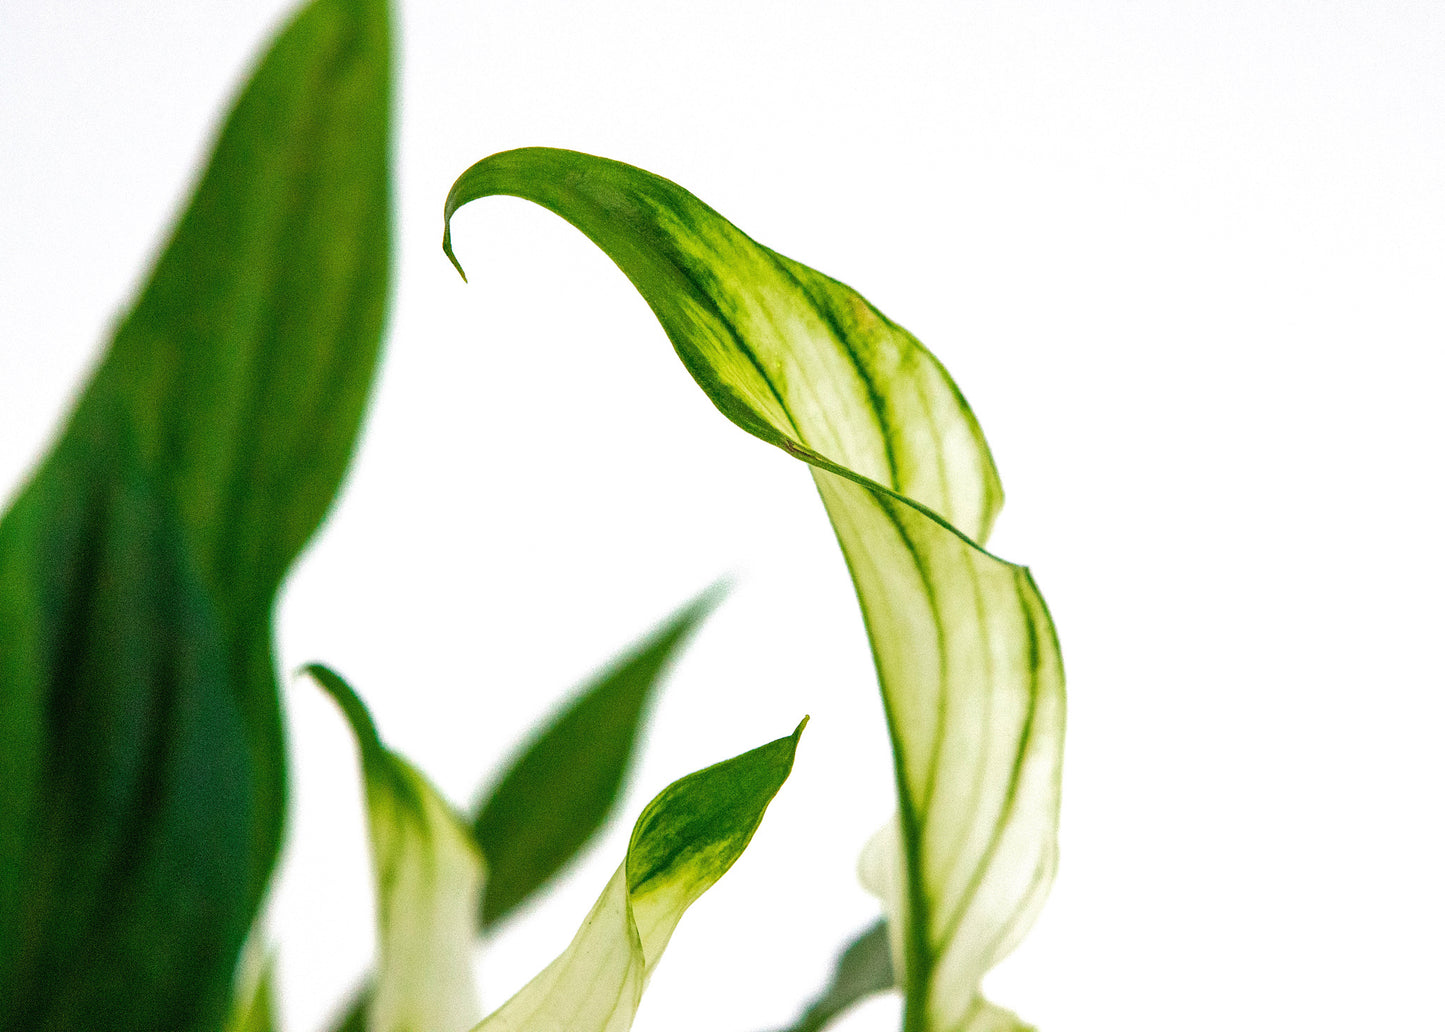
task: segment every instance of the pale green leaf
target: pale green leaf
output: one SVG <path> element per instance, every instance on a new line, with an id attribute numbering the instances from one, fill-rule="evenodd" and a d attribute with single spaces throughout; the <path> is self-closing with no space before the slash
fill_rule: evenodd
<path id="1" fill-rule="evenodd" d="M 718 408 L 743 429 L 809 463 L 852 574 L 877 665 L 894 751 L 899 804 L 897 877 L 889 907 L 897 930 L 908 1032 L 960 1032 L 978 1022 L 977 988 L 984 971 L 1018 942 L 1042 902 L 1054 870 L 1064 704 L 1062 671 L 1052 621 L 1028 572 L 981 549 L 1003 497 L 981 431 L 953 381 L 931 353 L 853 290 L 759 245 L 678 185 L 626 165 L 572 152 L 537 148 L 496 154 L 462 173 L 447 197 L 444 248 L 451 256 L 450 218 L 461 205 L 486 195 L 510 194 L 538 202 L 576 225 L 613 259 L 650 304 L 688 370 Z"/>
<path id="2" fill-rule="evenodd" d="M 728 870 L 746 848 L 767 807 L 789 773 L 805 721 L 790 735 L 676 781 L 649 803 L 634 826 L 626 855 L 565 952 L 478 1027 L 477 1032 L 623 1032 L 630 1028 L 644 988 L 684 911 Z"/>
<path id="3" fill-rule="evenodd" d="M 461 1032 L 475 1023 L 480 1012 L 470 963 L 476 916 L 484 872 L 483 860 L 463 820 L 414 766 L 384 746 L 362 701 L 341 677 L 324 666 L 310 665 L 305 670 L 332 696 L 347 718 L 357 740 L 363 772 L 377 902 L 379 958 L 366 1013 L 367 1032 Z"/>

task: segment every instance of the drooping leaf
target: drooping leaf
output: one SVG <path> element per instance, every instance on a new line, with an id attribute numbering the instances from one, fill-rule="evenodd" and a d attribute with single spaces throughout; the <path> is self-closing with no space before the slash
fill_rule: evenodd
<path id="1" fill-rule="evenodd" d="M 283 817 L 285 763 L 269 618 L 280 580 L 330 505 L 352 449 L 375 364 L 387 294 L 389 219 L 389 15 L 384 0 L 315 0 L 284 27 L 234 104 L 187 209 L 85 388 L 60 439 L 0 525 L 0 1028 L 212 1029 L 222 1020 L 235 962 L 277 856 Z"/>
<path id="2" fill-rule="evenodd" d="M 485 863 L 464 821 L 415 767 L 383 744 L 363 702 L 341 677 L 325 666 L 310 665 L 304 670 L 331 695 L 346 717 L 357 740 L 365 788 L 378 916 L 378 961 L 364 1010 L 367 1032 L 464 1032 L 481 1016 L 470 963 Z"/>
<path id="3" fill-rule="evenodd" d="M 535 148 L 496 154 L 462 173 L 448 196 L 443 247 L 453 261 L 449 220 L 461 205 L 491 194 L 508 194 L 535 201 L 571 222 L 610 255 L 649 303 L 690 373 L 721 412 L 742 428 L 809 463 L 854 579 L 879 675 L 893 745 L 900 810 L 897 897 L 888 903 L 899 941 L 907 1032 L 958 1032 L 979 1024 L 979 979 L 1023 936 L 1045 894 L 1053 873 L 1064 709 L 1063 678 L 1052 622 L 1029 573 L 982 550 L 1003 496 L 981 430 L 951 377 L 919 342 L 844 285 L 761 246 L 676 184 L 627 165 L 573 152 Z"/>
<path id="4" fill-rule="evenodd" d="M 556 874 L 593 837 L 617 802 L 648 703 L 671 661 L 722 597 L 724 586 L 716 585 L 685 605 L 598 674 L 523 749 L 478 808 L 472 829 L 489 865 L 481 917 L 482 928 L 494 926 Z"/>
<path id="5" fill-rule="evenodd" d="M 658 795 L 644 810 L 635 825 L 626 855 L 566 951 L 478 1027 L 476 1032 L 625 1032 L 630 1028 L 647 981 L 684 911 L 722 876 L 741 855 L 761 821 L 766 808 L 790 772 L 806 717 L 793 734 L 678 780 Z"/>
<path id="6" fill-rule="evenodd" d="M 781 1032 L 820 1032 L 836 1018 L 867 997 L 895 988 L 897 984 L 890 952 L 887 927 L 884 920 L 879 920 L 857 935 L 838 956 L 830 982 L 817 997 L 806 1006 L 795 1022 Z"/>

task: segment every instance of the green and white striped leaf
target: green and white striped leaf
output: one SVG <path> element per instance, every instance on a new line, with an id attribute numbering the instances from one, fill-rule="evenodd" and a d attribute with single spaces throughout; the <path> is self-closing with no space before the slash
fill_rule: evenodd
<path id="1" fill-rule="evenodd" d="M 907 1032 L 959 1032 L 984 1026 L 979 979 L 1027 931 L 1054 873 L 1064 703 L 1062 670 L 1052 621 L 1029 573 L 982 550 L 1003 496 L 978 423 L 949 375 L 927 348 L 844 285 L 759 245 L 678 185 L 627 165 L 573 152 L 535 148 L 496 154 L 462 173 L 448 196 L 443 247 L 453 261 L 450 220 L 460 206 L 485 195 L 508 194 L 535 201 L 576 225 L 614 260 L 649 303 L 687 368 L 715 405 L 736 425 L 809 463 L 853 577 L 876 663 L 894 749 L 898 794 L 897 873 L 887 902 L 899 951 Z"/>
<path id="2" fill-rule="evenodd" d="M 384 746 L 362 701 L 341 677 L 324 666 L 312 665 L 305 669 L 332 697 L 346 717 L 358 742 L 365 788 L 378 914 L 378 962 L 365 1013 L 367 1032 L 462 1032 L 474 1024 L 481 1013 L 472 973 L 471 954 L 476 932 L 476 917 L 485 865 L 463 819 L 412 764 Z"/>
<path id="3" fill-rule="evenodd" d="M 651 802 L 636 821 L 624 862 L 619 866 L 567 949 L 527 985 L 477 1027 L 478 1032 L 625 1032 L 630 1028 L 646 984 L 684 911 L 732 866 L 754 835 L 766 808 L 790 772 L 806 717 L 793 734 L 675 781 Z"/>

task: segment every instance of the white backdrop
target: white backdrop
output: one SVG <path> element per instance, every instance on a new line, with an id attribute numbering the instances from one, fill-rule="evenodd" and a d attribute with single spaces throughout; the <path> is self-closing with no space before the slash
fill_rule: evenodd
<path id="1" fill-rule="evenodd" d="M 667 687 L 619 825 L 562 885 L 478 956 L 486 1002 L 495 1006 L 563 947 L 624 850 L 626 828 L 647 798 L 676 776 L 774 737 L 812 713 L 796 769 L 743 860 L 685 919 L 637 1019 L 639 1031 L 758 1032 L 784 1022 L 824 977 L 836 946 L 877 912 L 853 879 L 856 850 L 891 809 L 886 745 L 863 633 L 840 557 L 803 467 L 726 424 L 689 380 L 642 302 L 608 260 L 561 220 L 517 200 L 489 199 L 457 217 L 457 248 L 473 281 L 463 286 L 439 253 L 441 202 L 454 176 L 488 152 L 534 143 L 625 159 L 680 182 L 766 244 L 852 284 L 941 355 L 981 417 L 1010 495 L 993 546 L 1033 569 L 1058 623 L 1071 685 L 1060 876 L 1035 932 L 986 984 L 992 996 L 1047 1030 L 1415 1027 L 1437 1019 L 1442 925 L 1440 587 L 1440 366 L 1445 227 L 1445 6 L 1399 1 L 1096 3 L 412 2 L 400 9 L 399 271 L 388 358 L 347 493 L 285 591 L 279 635 L 286 669 L 320 658 L 346 673 L 369 700 L 384 735 L 465 804 L 524 730 L 610 653 L 721 573 L 738 581 Z M 0 14 L 0 479 L 8 495 L 42 448 L 175 211 L 222 106 L 283 4 L 9 0 Z M 287 687 L 295 767 L 292 839 L 271 908 L 291 1032 L 314 1030 L 370 957 L 372 915 L 353 746 L 332 707 L 306 683 Z M 851 1018 L 853 1031 L 896 1028 L 896 1004 L 881 1000 Z"/>

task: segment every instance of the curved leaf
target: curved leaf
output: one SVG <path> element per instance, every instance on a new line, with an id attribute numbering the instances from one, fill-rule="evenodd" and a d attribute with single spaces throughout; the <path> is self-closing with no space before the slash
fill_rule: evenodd
<path id="1" fill-rule="evenodd" d="M 676 781 L 649 803 L 634 826 L 626 855 L 566 951 L 478 1027 L 476 1032 L 626 1032 L 630 1027 L 646 983 L 684 911 L 723 875 L 739 857 L 759 825 L 767 806 L 790 772 L 806 717 L 793 734 Z"/>
<path id="2" fill-rule="evenodd" d="M 980 429 L 953 381 L 931 353 L 853 290 L 759 245 L 678 185 L 627 165 L 573 152 L 536 148 L 496 154 L 464 171 L 448 194 L 443 248 L 451 258 L 450 218 L 461 205 L 484 196 L 506 193 L 540 203 L 578 227 L 614 260 L 651 306 L 690 373 L 721 412 L 743 429 L 809 463 L 854 579 L 879 674 L 893 744 L 899 801 L 900 873 L 892 905 L 901 948 L 907 1031 L 955 1032 L 976 1023 L 978 983 L 984 971 L 1018 941 L 1041 902 L 1053 873 L 1064 704 L 1062 672 L 1052 622 L 1029 574 L 981 549 L 1003 497 Z"/>
<path id="3" fill-rule="evenodd" d="M 537 890 L 581 850 L 601 826 L 618 799 L 646 707 L 666 669 L 700 623 L 720 601 L 725 588 L 717 584 L 686 604 L 598 674 L 526 745 L 487 796 L 473 820 L 473 832 L 488 862 L 488 877 L 481 913 L 482 928 L 494 926 Z"/>
<path id="4" fill-rule="evenodd" d="M 235 102 L 193 195 L 134 306 L 124 317 L 61 436 L 0 525 L 0 983 L 0 1028 L 210 1029 L 222 1020 L 237 957 L 277 857 L 283 821 L 286 762 L 269 618 L 281 579 L 329 507 L 351 453 L 376 361 L 388 289 L 389 203 L 389 15 L 385 0 L 315 0 L 281 31 Z"/>
<path id="5" fill-rule="evenodd" d="M 463 820 L 414 766 L 384 745 L 363 702 L 338 673 L 314 663 L 304 669 L 333 699 L 346 717 L 357 740 L 365 788 L 377 904 L 379 960 L 365 1008 L 365 1027 L 371 1032 L 460 1032 L 474 1024 L 480 1013 L 471 967 L 476 913 L 484 875 L 484 862 Z"/>

